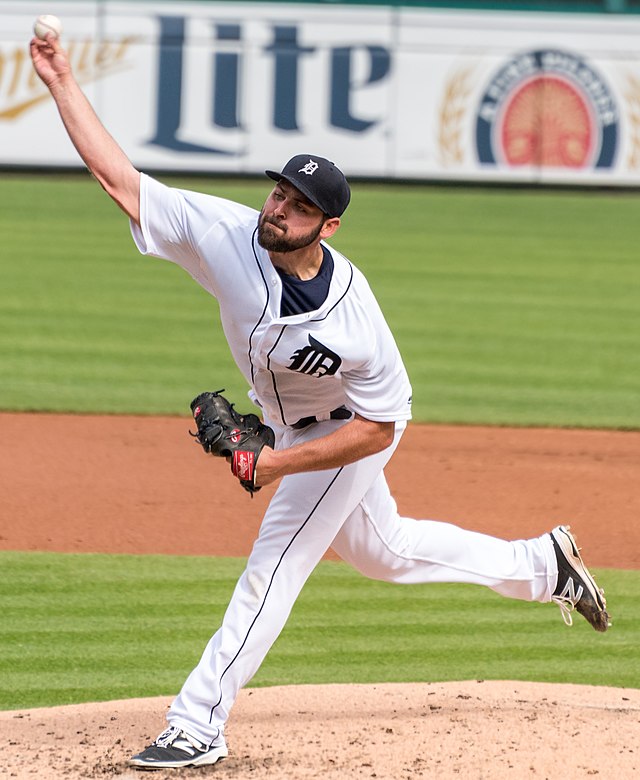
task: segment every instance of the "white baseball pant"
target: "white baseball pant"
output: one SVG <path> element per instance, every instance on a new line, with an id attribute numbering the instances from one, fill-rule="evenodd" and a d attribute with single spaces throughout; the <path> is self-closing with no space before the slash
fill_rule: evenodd
<path id="1" fill-rule="evenodd" d="M 549 602 L 557 581 L 557 564 L 550 536 L 510 542 L 463 529 L 447 523 L 400 517 L 382 471 L 396 448 L 404 429 L 405 423 L 397 424 L 395 440 L 388 449 L 343 468 L 285 476 L 268 507 L 245 570 L 236 586 L 220 627 L 207 645 L 199 663 L 191 673 L 167 714 L 168 722 L 209 745 L 224 743 L 224 725 L 240 689 L 253 677 L 283 627 L 304 584 L 329 547 L 367 577 L 398 583 L 468 583 L 486 586 L 505 596 L 530 601 Z M 328 420 L 301 430 L 274 427 L 282 448 L 332 432 L 341 422 Z"/>

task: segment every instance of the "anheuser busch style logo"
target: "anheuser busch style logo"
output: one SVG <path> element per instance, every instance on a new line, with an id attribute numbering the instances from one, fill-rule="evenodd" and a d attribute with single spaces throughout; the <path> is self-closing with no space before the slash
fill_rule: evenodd
<path id="1" fill-rule="evenodd" d="M 566 51 L 548 49 L 523 53 L 509 60 L 493 77 L 481 98 L 476 118 L 476 149 L 480 163 L 490 165 L 553 167 L 578 169 L 587 168 L 609 168 L 613 165 L 619 138 L 618 111 L 613 95 L 603 78 L 581 57 Z"/>

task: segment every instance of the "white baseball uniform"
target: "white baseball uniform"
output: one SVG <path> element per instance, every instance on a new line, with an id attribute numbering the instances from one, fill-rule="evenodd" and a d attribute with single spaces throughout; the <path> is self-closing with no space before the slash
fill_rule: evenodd
<path id="1" fill-rule="evenodd" d="M 276 433 L 276 448 L 285 448 L 329 433 L 349 420 L 331 418 L 331 412 L 343 408 L 374 421 L 395 422 L 396 438 L 386 450 L 341 468 L 295 474 L 282 479 L 266 512 L 246 568 L 238 582 L 219 630 L 214 634 L 168 713 L 168 721 L 208 745 L 224 743 L 224 725 L 240 688 L 250 680 L 284 626 L 301 588 L 328 548 L 368 577 L 399 583 L 457 582 L 485 585 L 508 597 L 549 602 L 557 580 L 557 562 L 549 534 L 530 540 L 508 542 L 440 522 L 400 517 L 382 472 L 410 419 L 411 387 L 396 344 L 364 276 L 342 254 L 327 246 L 334 264 L 327 298 L 316 310 L 284 317 L 280 313 L 282 282 L 267 253 L 257 242 L 258 211 L 217 197 L 167 187 L 147 176 L 141 175 L 140 228 L 132 222 L 132 233 L 139 251 L 178 263 L 219 302 L 222 326 L 234 358 L 251 388 L 250 395 Z M 318 421 L 296 428 L 303 418 L 314 418 Z"/>

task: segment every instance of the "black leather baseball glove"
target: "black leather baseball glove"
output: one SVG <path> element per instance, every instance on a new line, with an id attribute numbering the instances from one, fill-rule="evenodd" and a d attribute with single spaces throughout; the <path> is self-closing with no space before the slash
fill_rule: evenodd
<path id="1" fill-rule="evenodd" d="M 232 473 L 238 478 L 243 488 L 252 494 L 261 488 L 255 485 L 256 469 L 259 456 L 264 446 L 275 447 L 275 435 L 271 428 L 263 424 L 255 414 L 240 415 L 228 400 L 220 394 L 222 391 L 200 393 L 190 404 L 197 427 L 197 433 L 192 434 L 201 445 L 206 453 L 229 459 Z"/>

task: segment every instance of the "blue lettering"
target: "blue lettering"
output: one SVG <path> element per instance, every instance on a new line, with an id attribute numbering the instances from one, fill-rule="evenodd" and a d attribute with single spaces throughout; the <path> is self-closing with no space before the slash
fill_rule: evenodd
<path id="1" fill-rule="evenodd" d="M 182 116 L 186 16 L 158 16 L 159 29 L 157 102 L 154 131 L 148 143 L 176 152 L 228 155 L 237 153 L 226 149 L 180 140 Z M 355 133 L 362 133 L 379 122 L 380 118 L 368 119 L 356 115 L 352 107 L 353 98 L 358 91 L 386 78 L 391 69 L 391 52 L 376 44 L 335 48 L 331 50 L 330 95 L 328 108 L 330 125 Z M 242 63 L 242 28 L 239 23 L 213 23 L 212 37 L 218 44 L 212 55 L 212 90 L 209 112 L 211 127 L 232 130 L 243 130 L 240 106 Z M 300 131 L 298 116 L 299 69 L 302 57 L 315 53 L 317 47 L 301 45 L 298 40 L 298 27 L 294 25 L 274 25 L 273 42 L 264 50 L 273 54 L 274 70 L 272 121 L 275 128 L 286 131 Z M 362 80 L 354 77 L 354 57 L 363 51 L 368 57 L 368 72 Z"/>
<path id="2" fill-rule="evenodd" d="M 368 77 L 364 83 L 356 85 L 351 76 L 354 47 L 340 47 L 332 50 L 331 94 L 330 121 L 333 126 L 356 132 L 363 132 L 376 123 L 370 120 L 359 119 L 352 114 L 350 107 L 351 96 L 354 89 L 369 85 L 385 78 L 390 70 L 391 64 L 390 51 L 380 46 L 367 46 L 363 47 L 368 52 L 370 65 Z"/>
<path id="3" fill-rule="evenodd" d="M 225 150 L 186 142 L 178 140 L 177 135 L 181 120 L 182 77 L 183 69 L 184 30 L 185 24 L 184 17 L 159 16 L 160 30 L 158 72 L 158 98 L 155 133 L 148 143 L 175 151 L 215 154 L 233 154 Z"/>
<path id="4" fill-rule="evenodd" d="M 265 50 L 274 53 L 275 61 L 275 74 L 273 124 L 277 128 L 283 130 L 298 130 L 297 114 L 298 72 L 298 63 L 301 56 L 315 51 L 314 47 L 302 47 L 298 45 L 296 27 L 274 26 L 274 42 Z"/>
<path id="5" fill-rule="evenodd" d="M 239 70 L 239 53 L 225 52 L 215 54 L 215 75 L 213 101 L 213 114 L 212 118 L 214 125 L 226 128 L 240 128 L 238 116 Z M 241 27 L 236 24 L 216 24 L 217 40 L 222 41 L 241 41 Z"/>

